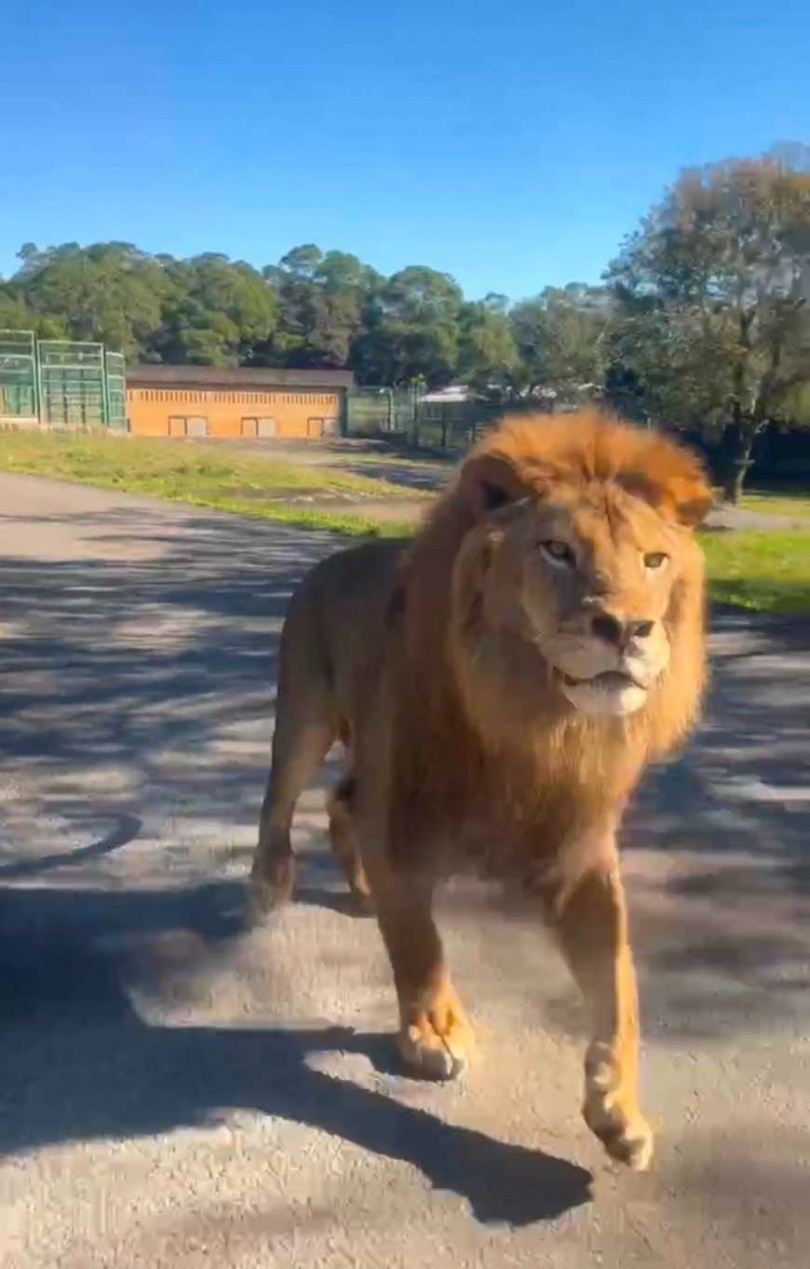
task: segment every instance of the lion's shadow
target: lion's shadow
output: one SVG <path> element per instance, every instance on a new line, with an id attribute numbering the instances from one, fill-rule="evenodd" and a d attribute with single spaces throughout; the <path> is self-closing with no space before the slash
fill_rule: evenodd
<path id="1" fill-rule="evenodd" d="M 346 1053 L 364 1056 L 377 1071 L 388 1072 L 392 1058 L 391 1038 L 339 1029 L 235 1029 L 206 1026 L 159 1026 L 146 1024 L 130 1003 L 117 957 L 98 941 L 114 927 L 140 931 L 178 926 L 173 895 L 63 893 L 32 889 L 0 891 L 3 904 L 23 907 L 11 922 L 13 937 L 0 939 L 0 1008 L 4 1016 L 4 1042 L 0 1051 L 0 1153 L 19 1153 L 66 1141 L 147 1136 L 208 1123 L 232 1109 L 251 1110 L 318 1128 L 383 1157 L 411 1163 L 436 1187 L 465 1197 L 478 1221 L 521 1225 L 552 1219 L 590 1199 L 590 1174 L 582 1168 L 539 1150 L 501 1142 L 477 1131 L 455 1126 L 386 1094 L 314 1068 L 314 1054 Z"/>

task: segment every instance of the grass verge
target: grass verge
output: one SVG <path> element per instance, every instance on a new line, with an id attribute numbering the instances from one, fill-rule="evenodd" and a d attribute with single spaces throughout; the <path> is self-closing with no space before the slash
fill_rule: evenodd
<path id="1" fill-rule="evenodd" d="M 810 614 L 810 531 L 771 531 L 707 532 L 700 537 L 706 556 L 712 597 L 716 600 L 754 610 L 782 614 Z"/>
<path id="2" fill-rule="evenodd" d="M 152 496 L 287 523 L 358 535 L 401 533 L 403 527 L 394 522 L 377 523 L 373 515 L 340 510 L 339 503 L 369 505 L 415 499 L 413 490 L 381 479 L 347 473 L 338 468 L 301 464 L 267 457 L 205 452 L 191 445 L 100 435 L 18 432 L 0 433 L 0 470 L 79 482 L 99 487 Z M 318 507 L 319 500 L 332 505 Z"/>
<path id="3" fill-rule="evenodd" d="M 372 508 L 418 497 L 412 489 L 385 480 L 345 473 L 340 467 L 292 463 L 266 456 L 212 453 L 181 444 L 103 436 L 0 432 L 0 470 L 76 481 L 99 487 L 149 495 L 313 529 L 321 529 L 357 536 L 407 536 L 414 531 L 415 520 L 375 519 Z M 754 610 L 786 614 L 810 614 L 810 530 L 709 532 L 702 535 L 713 599 Z M 810 498 L 785 498 L 790 514 L 810 516 Z M 763 495 L 758 509 L 783 513 L 782 498 Z M 317 505 L 319 501 L 345 500 L 352 510 Z M 356 511 L 358 502 L 368 507 L 368 514 Z M 760 495 L 750 495 L 745 504 L 751 506 Z"/>
<path id="4" fill-rule="evenodd" d="M 810 519 L 810 495 L 804 492 L 798 493 L 772 493 L 768 491 L 760 490 L 744 494 L 741 505 L 742 509 L 800 519 Z"/>

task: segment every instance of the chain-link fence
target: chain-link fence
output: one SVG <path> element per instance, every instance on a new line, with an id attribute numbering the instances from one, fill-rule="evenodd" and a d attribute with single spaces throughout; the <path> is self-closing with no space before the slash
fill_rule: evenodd
<path id="1" fill-rule="evenodd" d="M 461 452 L 470 446 L 481 432 L 493 423 L 502 411 L 502 407 L 478 400 L 443 402 L 430 401 L 417 391 L 377 387 L 354 388 L 349 394 L 347 404 L 347 436 L 364 436 L 395 440 L 407 447 Z"/>

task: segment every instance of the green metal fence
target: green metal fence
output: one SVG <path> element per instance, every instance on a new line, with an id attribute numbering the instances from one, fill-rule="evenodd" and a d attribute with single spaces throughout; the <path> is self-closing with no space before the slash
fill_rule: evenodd
<path id="1" fill-rule="evenodd" d="M 41 340 L 38 344 L 39 379 L 41 410 L 41 419 L 44 423 L 80 427 L 104 426 L 106 422 L 104 355 L 103 345 L 99 343 Z"/>
<path id="2" fill-rule="evenodd" d="M 107 350 L 105 354 L 106 383 L 107 395 L 107 424 L 112 428 L 125 430 L 127 425 L 126 399 L 125 361 L 122 354 Z"/>
<path id="3" fill-rule="evenodd" d="M 32 332 L 0 330 L 0 418 L 36 420 L 46 425 L 85 428 L 99 427 L 126 428 L 126 401 L 125 364 L 122 354 L 106 350 L 102 343 L 58 340 L 37 340 Z"/>
<path id="4" fill-rule="evenodd" d="M 0 417 L 32 419 L 38 417 L 36 346 L 33 333 L 28 331 L 2 330 L 0 334 Z"/>
<path id="5" fill-rule="evenodd" d="M 368 387 L 351 389 L 347 402 L 347 433 L 351 436 L 407 436 L 412 429 L 415 413 L 415 398 L 411 392 L 384 387 Z"/>
<path id="6" fill-rule="evenodd" d="M 476 400 L 447 403 L 426 402 L 420 394 L 411 390 L 380 387 L 364 387 L 351 390 L 347 404 L 347 436 L 366 436 L 393 439 L 408 447 L 463 452 L 502 412 L 502 407 Z"/>

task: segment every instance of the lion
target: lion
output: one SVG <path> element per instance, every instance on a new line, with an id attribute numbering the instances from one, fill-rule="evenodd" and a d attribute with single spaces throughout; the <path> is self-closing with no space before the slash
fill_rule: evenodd
<path id="1" fill-rule="evenodd" d="M 290 829 L 296 800 L 337 738 L 345 744 L 349 769 L 330 799 L 330 838 L 358 904 L 374 909 L 390 960 L 400 1008 L 399 1051 L 410 1070 L 426 1078 L 449 1079 L 458 1074 L 472 1052 L 473 1030 L 450 978 L 431 909 L 438 879 L 468 866 L 521 887 L 553 928 L 593 1020 L 585 1061 L 584 1119 L 611 1156 L 638 1170 L 649 1165 L 654 1140 L 636 1099 L 639 1033 L 636 988 L 616 839 L 623 810 L 647 763 L 665 756 L 685 735 L 697 716 L 704 682 L 704 588 L 702 554 L 692 532 L 710 505 L 710 491 L 698 459 L 666 437 L 593 410 L 573 415 L 507 417 L 473 449 L 411 543 L 378 541 L 341 551 L 314 568 L 293 597 L 283 632 L 272 760 L 252 874 L 253 902 L 262 913 L 291 895 L 295 881 Z"/>

